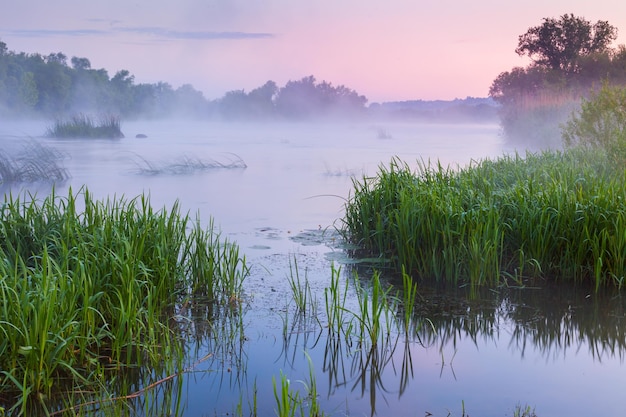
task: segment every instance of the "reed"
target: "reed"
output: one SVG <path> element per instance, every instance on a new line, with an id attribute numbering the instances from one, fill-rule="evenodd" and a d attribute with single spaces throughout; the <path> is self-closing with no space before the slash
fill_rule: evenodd
<path id="1" fill-rule="evenodd" d="M 25 143 L 20 151 L 14 155 L 7 154 L 0 151 L 0 185 L 25 182 L 48 181 L 62 181 L 69 178 L 69 173 L 62 165 L 63 154 L 49 147 L 42 145 L 34 140 L 30 140 Z"/>
<path id="2" fill-rule="evenodd" d="M 341 268 L 335 268 L 333 264 L 331 268 L 331 275 L 330 286 L 324 289 L 325 305 L 325 309 L 329 333 L 334 336 L 340 336 L 345 330 L 345 326 L 351 327 L 351 323 L 346 323 L 346 319 L 345 314 L 348 310 L 345 308 L 348 289 L 348 285 L 347 280 L 343 288 L 340 286 Z"/>
<path id="3" fill-rule="evenodd" d="M 302 416 L 302 402 L 299 392 L 291 390 L 289 380 L 281 370 L 279 384 L 277 385 L 276 379 L 272 378 L 273 391 L 277 406 L 276 413 L 278 417 L 294 417 L 299 409 Z"/>
<path id="4" fill-rule="evenodd" d="M 306 355 L 309 362 L 309 370 L 308 381 L 298 381 L 304 389 L 304 393 L 301 393 L 299 389 L 291 386 L 291 382 L 281 370 L 278 384 L 274 376 L 272 379 L 273 392 L 277 407 L 275 411 L 278 417 L 293 417 L 297 416 L 322 417 L 326 415 L 321 409 L 318 397 L 319 395 L 313 365 L 310 357 Z"/>
<path id="5" fill-rule="evenodd" d="M 382 337 L 387 339 L 391 336 L 393 324 L 395 323 L 395 315 L 396 311 L 395 298 L 391 297 L 391 286 L 385 289 L 380 279 L 380 273 L 376 270 L 371 279 L 371 283 L 369 289 L 363 287 L 357 277 L 354 281 L 357 288 L 358 311 L 352 313 L 359 329 L 358 337 L 361 342 L 366 341 L 369 346 L 376 346 Z"/>
<path id="6" fill-rule="evenodd" d="M 124 138 L 121 128 L 120 118 L 116 116 L 112 115 L 101 116 L 97 123 L 91 116 L 80 113 L 72 116 L 65 120 L 57 120 L 53 126 L 47 129 L 46 135 L 50 137 L 59 138 L 87 138 L 98 139 L 96 138 L 117 139 Z"/>
<path id="7" fill-rule="evenodd" d="M 414 322 L 415 322 L 414 318 L 415 310 L 418 294 L 418 288 L 417 284 L 403 268 L 402 275 L 402 291 L 401 304 L 400 306 L 402 311 L 403 327 L 406 335 L 408 336 Z"/>
<path id="8" fill-rule="evenodd" d="M 399 271 L 403 268 L 421 277 L 455 283 L 468 283 L 473 286 L 502 284 L 505 277 L 514 277 L 518 280 L 532 277 L 590 283 L 597 288 L 612 284 L 619 285 L 626 269 L 625 250 L 626 205 L 623 199 L 626 191 L 626 177 L 623 171 L 608 164 L 600 152 L 574 150 L 518 154 L 472 163 L 469 167 L 456 170 L 419 162 L 416 172 L 395 158 L 387 167 L 381 167 L 377 176 L 354 181 L 354 194 L 346 205 L 342 231 L 345 237 L 362 248 L 358 255 L 380 257 Z"/>
<path id="9" fill-rule="evenodd" d="M 311 316 L 316 316 L 317 310 L 317 301 L 312 292 L 308 278 L 305 271 L 305 275 L 303 280 L 301 280 L 298 265 L 295 256 L 292 263 L 290 260 L 290 273 L 287 278 L 292 292 L 292 297 L 296 307 L 296 311 L 304 316 L 310 315 Z"/>
<path id="10" fill-rule="evenodd" d="M 134 172 L 141 175 L 184 175 L 218 169 L 244 169 L 248 167 L 240 156 L 233 154 L 228 154 L 228 161 L 221 161 L 214 159 L 203 159 L 186 156 L 182 156 L 170 161 L 156 162 L 152 162 L 136 154 L 135 161 L 137 168 Z"/>
<path id="11" fill-rule="evenodd" d="M 181 360 L 183 353 L 171 323 L 173 312 L 181 305 L 200 296 L 208 302 L 223 305 L 237 298 L 247 269 L 235 246 L 219 238 L 211 223 L 208 229 L 202 229 L 199 223 L 180 213 L 177 202 L 170 210 L 154 210 L 145 195 L 129 200 L 122 197 L 96 202 L 86 188 L 76 193 L 70 190 L 67 197 L 61 199 L 54 192 L 41 202 L 33 198 L 5 196 L 0 215 L 0 398 L 15 398 L 15 401 L 0 402 L 8 411 L 28 415 L 34 404 L 44 407 L 52 399 L 69 395 L 73 392 L 101 389 L 103 380 L 125 370 L 145 366 L 153 367 L 165 359 Z"/>

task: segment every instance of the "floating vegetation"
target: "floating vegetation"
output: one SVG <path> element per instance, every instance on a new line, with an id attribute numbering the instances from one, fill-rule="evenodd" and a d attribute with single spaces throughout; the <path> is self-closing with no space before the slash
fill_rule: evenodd
<path id="1" fill-rule="evenodd" d="M 121 128 L 120 118 L 113 115 L 101 116 L 97 122 L 90 116 L 81 113 L 72 116 L 65 120 L 60 119 L 56 121 L 53 127 L 47 129 L 46 136 L 57 138 L 81 138 L 104 139 L 117 139 L 124 138 Z"/>
<path id="2" fill-rule="evenodd" d="M 394 159 L 387 168 L 381 167 L 377 176 L 354 181 L 354 196 L 347 202 L 342 233 L 349 241 L 360 246 L 361 254 L 390 260 L 391 265 L 399 271 L 404 267 L 410 273 L 420 277 L 455 283 L 468 283 L 473 286 L 502 284 L 508 278 L 521 285 L 527 277 L 589 283 L 596 288 L 607 285 L 623 286 L 626 266 L 626 178 L 622 168 L 609 165 L 602 153 L 573 149 L 561 152 L 527 153 L 524 158 L 517 154 L 474 163 L 467 168 L 457 170 L 421 163 L 414 172 L 406 164 Z"/>
<path id="3" fill-rule="evenodd" d="M 157 163 L 151 162 L 142 157 L 138 156 L 136 162 L 137 168 L 135 172 L 141 175 L 182 175 L 211 170 L 216 169 L 244 169 L 248 167 L 243 160 L 238 156 L 230 153 L 230 158 L 224 162 L 212 159 L 206 159 L 194 158 L 187 156 L 183 156 L 173 161 Z"/>
<path id="4" fill-rule="evenodd" d="M 86 188 L 62 198 L 53 193 L 42 201 L 5 197 L 0 214 L 0 394 L 0 409 L 11 415 L 47 415 L 67 410 L 75 410 L 78 402 L 81 416 L 93 412 L 117 398 L 115 407 L 129 407 L 126 400 L 141 396 L 167 381 L 176 382 L 166 376 L 184 373 L 185 335 L 189 330 L 188 320 L 176 320 L 186 316 L 185 309 L 203 302 L 197 311 L 205 311 L 204 319 L 215 320 L 233 309 L 238 309 L 242 282 L 248 271 L 237 246 L 220 239 L 211 222 L 207 229 L 179 212 L 177 203 L 169 210 L 154 210 L 145 196 L 95 201 Z M 146 396 L 146 400 L 169 401 L 166 395 Z M 220 332 L 220 341 L 234 337 Z M 241 332 L 240 321 L 230 328 Z"/>
<path id="5" fill-rule="evenodd" d="M 8 184 L 25 182 L 50 181 L 54 182 L 69 179 L 69 174 L 65 168 L 60 164 L 64 156 L 58 151 L 39 143 L 34 140 L 31 140 L 24 143 L 22 150 L 14 156 L 0 151 L 0 184 Z"/>

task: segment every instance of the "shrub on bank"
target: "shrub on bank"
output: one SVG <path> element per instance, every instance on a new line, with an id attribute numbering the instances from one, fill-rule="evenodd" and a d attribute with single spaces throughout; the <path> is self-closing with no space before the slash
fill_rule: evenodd
<path id="1" fill-rule="evenodd" d="M 589 99 L 583 99 L 580 110 L 573 113 L 562 129 L 564 144 L 569 147 L 576 146 L 602 150 L 606 155 L 609 162 L 623 168 L 626 164 L 626 87 L 615 87 L 605 83 L 599 91 L 594 93 Z"/>

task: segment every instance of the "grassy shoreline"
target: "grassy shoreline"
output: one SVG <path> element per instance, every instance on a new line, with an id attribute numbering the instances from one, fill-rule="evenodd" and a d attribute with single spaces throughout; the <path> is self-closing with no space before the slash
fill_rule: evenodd
<path id="1" fill-rule="evenodd" d="M 538 278 L 566 282 L 589 283 L 596 288 L 609 285 L 623 287 L 626 268 L 626 179 L 623 169 L 611 166 L 602 152 L 577 149 L 551 151 L 503 156 L 494 160 L 485 160 L 457 170 L 423 163 L 414 172 L 407 164 L 395 159 L 386 167 L 381 167 L 377 176 L 354 181 L 354 194 L 347 203 L 342 232 L 349 240 L 362 248 L 362 252 L 385 259 L 395 269 L 406 268 L 411 274 L 457 284 L 484 285 L 498 285 L 510 278 L 520 283 L 527 278 Z"/>
<path id="2" fill-rule="evenodd" d="M 96 202 L 86 188 L 62 198 L 53 194 L 39 202 L 34 199 L 5 197 L 0 214 L 0 409 L 12 415 L 48 414 L 81 401 L 80 393 L 88 393 L 87 398 L 108 398 L 117 393 L 109 391 L 113 380 L 122 380 L 122 386 L 135 386 L 150 382 L 150 378 L 179 372 L 184 354 L 184 344 L 180 338 L 181 325 L 175 319 L 187 305 L 200 298 L 215 319 L 220 311 L 234 308 L 232 300 L 238 298 L 247 267 L 236 246 L 221 239 L 211 224 L 204 230 L 199 223 L 180 213 L 177 203 L 169 210 L 154 210 L 145 195 L 132 199 L 116 198 Z M 134 382 L 125 382 L 123 375 L 134 375 Z M 125 387 L 120 396 L 133 391 Z"/>

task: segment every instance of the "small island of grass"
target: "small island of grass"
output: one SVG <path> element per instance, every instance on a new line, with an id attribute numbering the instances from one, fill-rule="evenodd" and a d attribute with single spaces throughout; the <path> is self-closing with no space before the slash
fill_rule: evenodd
<path id="1" fill-rule="evenodd" d="M 57 138 L 82 138 L 105 139 L 116 139 L 125 138 L 121 130 L 121 125 L 119 117 L 108 115 L 110 116 L 101 117 L 97 123 L 89 116 L 82 114 L 72 115 L 69 119 L 56 121 L 53 127 L 47 129 L 47 136 Z"/>

